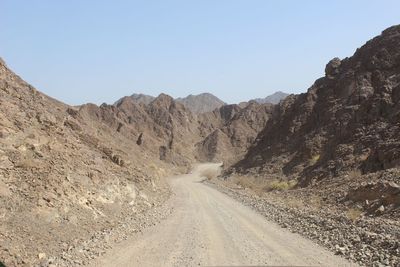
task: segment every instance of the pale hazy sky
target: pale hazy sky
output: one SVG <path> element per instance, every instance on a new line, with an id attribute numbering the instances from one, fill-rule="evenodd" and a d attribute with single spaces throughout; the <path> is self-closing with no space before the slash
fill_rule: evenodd
<path id="1" fill-rule="evenodd" d="M 233 103 L 258 97 L 264 97 L 278 90 L 293 93 L 305 92 L 315 79 L 323 75 L 325 65 L 331 58 L 351 56 L 357 48 L 389 26 L 400 23 L 400 1 L 355 1 L 350 0 L 336 1 L 307 0 L 301 1 L 234 0 L 168 1 L 107 1 L 73 0 L 65 1 L 43 0 L 0 0 L 0 55 L 14 71 L 42 92 L 70 104 L 113 102 L 122 96 L 134 93 L 142 93 L 154 95 L 164 92 L 175 97 L 204 92 L 211 92 L 226 102 Z"/>

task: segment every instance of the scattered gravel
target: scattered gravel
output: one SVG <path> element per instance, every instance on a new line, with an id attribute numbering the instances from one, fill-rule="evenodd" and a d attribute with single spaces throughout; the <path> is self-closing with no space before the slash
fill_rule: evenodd
<path id="1" fill-rule="evenodd" d="M 363 217 L 353 222 L 345 216 L 344 212 L 336 212 L 328 210 L 311 211 L 304 209 L 289 207 L 281 200 L 272 200 L 259 197 L 246 190 L 229 188 L 215 181 L 207 183 L 213 187 L 252 208 L 264 216 L 269 220 L 273 221 L 295 233 L 298 233 L 313 240 L 340 255 L 361 265 L 374 266 L 400 266 L 400 228 L 396 225 L 378 218 L 373 218 Z"/>
<path id="2" fill-rule="evenodd" d="M 65 266 L 80 266 L 89 264 L 90 261 L 102 255 L 116 244 L 126 239 L 135 233 L 141 232 L 146 228 L 155 225 L 172 213 L 173 207 L 164 204 L 166 200 L 170 195 L 167 195 L 157 204 L 149 209 L 132 214 L 124 220 L 119 221 L 115 227 L 96 232 L 90 239 L 75 245 L 60 244 L 64 248 L 62 253 L 54 257 L 47 258 L 40 266 L 46 267 Z"/>

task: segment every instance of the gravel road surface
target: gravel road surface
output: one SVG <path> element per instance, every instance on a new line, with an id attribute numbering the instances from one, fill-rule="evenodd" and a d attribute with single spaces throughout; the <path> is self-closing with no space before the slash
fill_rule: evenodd
<path id="1" fill-rule="evenodd" d="M 356 266 L 311 241 L 280 227 L 276 224 L 268 221 L 259 214 L 222 193 L 202 183 L 204 170 L 219 168 L 218 164 L 203 164 L 196 167 L 192 173 L 169 178 L 174 194 L 167 205 L 172 205 L 174 212 L 164 221 L 120 243 L 94 262 L 93 266 L 237 266 Z"/>

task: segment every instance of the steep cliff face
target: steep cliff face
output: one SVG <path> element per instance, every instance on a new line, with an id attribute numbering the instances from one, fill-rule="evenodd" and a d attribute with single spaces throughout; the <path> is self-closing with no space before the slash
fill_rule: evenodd
<path id="1" fill-rule="evenodd" d="M 258 137 L 259 141 L 254 144 L 243 159 L 234 165 L 233 171 L 262 173 L 285 177 L 298 178 L 302 187 L 330 176 L 339 176 L 358 169 L 362 174 L 400 166 L 400 47 L 400 26 L 395 26 L 386 30 L 379 36 L 369 41 L 355 52 L 353 56 L 342 60 L 335 58 L 328 63 L 325 70 L 325 76 L 317 80 L 305 94 L 291 95 L 274 108 L 272 117 Z"/>

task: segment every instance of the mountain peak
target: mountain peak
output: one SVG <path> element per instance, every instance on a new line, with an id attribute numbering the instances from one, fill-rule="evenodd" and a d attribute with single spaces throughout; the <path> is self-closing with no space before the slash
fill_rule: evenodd
<path id="1" fill-rule="evenodd" d="M 210 93 L 206 92 L 207 93 L 203 93 L 195 95 L 191 94 L 183 98 L 178 98 L 174 100 L 181 103 L 188 109 L 192 112 L 197 114 L 212 111 L 226 104 L 224 102 L 215 96 Z M 175 99 L 170 96 L 166 94 L 162 93 L 157 97 L 140 93 L 135 93 L 127 97 L 133 100 L 133 101 L 147 105 L 151 103 L 156 100 L 159 102 L 170 102 Z M 114 105 L 119 105 L 126 97 L 123 97 L 114 103 Z"/>
<path id="2" fill-rule="evenodd" d="M 196 95 L 188 95 L 187 97 L 183 98 L 178 98 L 177 101 L 182 103 L 183 104 L 194 113 L 198 114 L 212 111 L 226 104 L 226 103 L 221 100 L 217 97 L 211 94 L 206 92 L 207 93 L 203 93 Z"/>
<path id="3" fill-rule="evenodd" d="M 278 104 L 282 99 L 286 98 L 289 94 L 285 93 L 281 91 L 276 91 L 276 92 L 264 98 L 257 98 L 253 100 L 256 102 L 262 104 L 268 103 L 273 104 Z"/>
<path id="4" fill-rule="evenodd" d="M 115 102 L 114 105 L 118 105 L 122 99 L 126 98 L 126 97 L 130 98 L 136 102 L 137 103 L 142 103 L 146 105 L 147 105 L 155 99 L 155 97 L 153 96 L 148 95 L 140 93 L 135 93 L 130 96 L 127 96 L 120 99 Z"/>
<path id="5" fill-rule="evenodd" d="M 171 103 L 175 100 L 170 96 L 166 94 L 162 93 L 160 94 L 149 103 L 152 105 L 159 104 L 163 105 L 167 105 L 167 106 L 171 105 Z"/>

